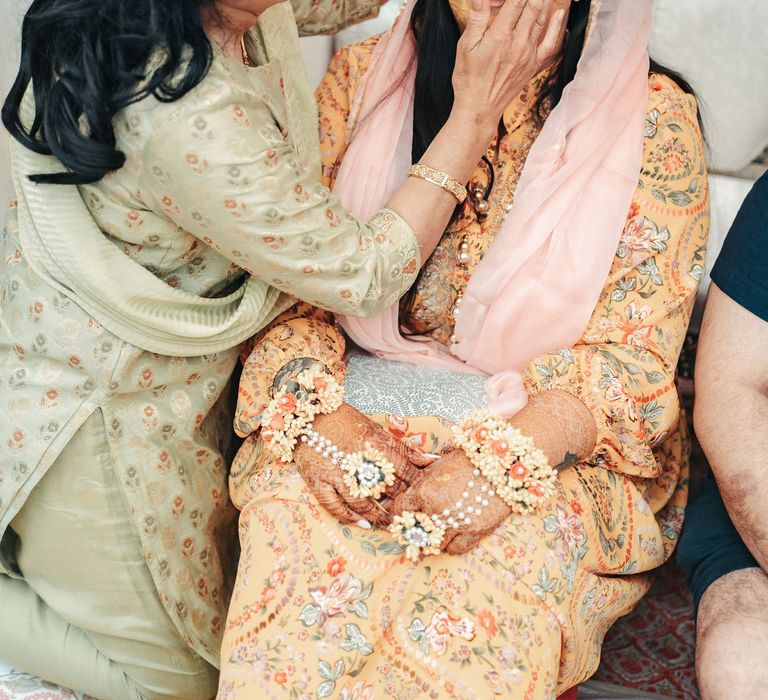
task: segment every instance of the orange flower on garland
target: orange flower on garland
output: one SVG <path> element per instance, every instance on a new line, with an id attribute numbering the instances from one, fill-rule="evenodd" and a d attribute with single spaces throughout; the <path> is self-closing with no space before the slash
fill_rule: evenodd
<path id="1" fill-rule="evenodd" d="M 293 412 L 297 405 L 297 398 L 295 394 L 291 393 L 286 393 L 282 395 L 277 403 L 278 411 L 282 414 Z"/>

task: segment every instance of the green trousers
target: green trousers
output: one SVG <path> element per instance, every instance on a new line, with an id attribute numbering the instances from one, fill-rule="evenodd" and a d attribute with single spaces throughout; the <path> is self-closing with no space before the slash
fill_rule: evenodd
<path id="1" fill-rule="evenodd" d="M 37 486 L 11 525 L 13 531 L 3 550 L 11 552 L 21 579 L 0 575 L 0 660 L 15 668 L 103 700 L 153 700 L 158 699 L 209 700 L 215 696 L 218 672 L 187 646 L 164 609 L 144 559 L 140 542 L 133 528 L 113 470 L 100 411 L 88 419 Z"/>

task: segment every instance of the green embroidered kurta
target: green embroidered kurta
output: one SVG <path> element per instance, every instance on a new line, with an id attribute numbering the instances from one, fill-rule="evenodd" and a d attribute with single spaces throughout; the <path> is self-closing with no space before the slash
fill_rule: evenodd
<path id="1" fill-rule="evenodd" d="M 116 144 L 128 156 L 125 166 L 94 185 L 77 188 L 33 185 L 26 176 L 57 165 L 14 144 L 12 157 L 17 195 L 6 220 L 7 281 L 0 294 L 0 535 L 4 535 L 0 571 L 15 576 L 8 525 L 65 445 L 94 410 L 103 415 L 115 472 L 137 532 L 163 604 L 188 644 L 216 666 L 229 596 L 235 521 L 228 499 L 223 444 L 232 429 L 222 401 L 237 360 L 238 344 L 299 298 L 344 313 L 372 314 L 387 307 L 412 283 L 418 268 L 418 247 L 413 232 L 397 214 L 384 210 L 365 223 L 351 217 L 319 182 L 316 110 L 301 62 L 294 18 L 288 3 L 265 11 L 251 34 L 250 49 L 258 67 L 246 68 L 217 51 L 209 73 L 199 86 L 177 102 L 165 104 L 148 97 L 115 117 Z M 325 33 L 375 13 L 376 0 L 350 0 L 344 5 L 296 0 L 293 7 L 303 33 Z"/>

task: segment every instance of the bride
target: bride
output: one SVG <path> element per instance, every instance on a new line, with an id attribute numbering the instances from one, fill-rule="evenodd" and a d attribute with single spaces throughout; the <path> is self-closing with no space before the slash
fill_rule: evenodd
<path id="1" fill-rule="evenodd" d="M 648 60 L 649 1 L 560 0 L 532 33 L 569 12 L 558 62 L 541 70 L 509 106 L 442 239 L 404 301 L 376 319 L 339 318 L 307 305 L 298 305 L 255 338 L 245 355 L 236 428 L 246 439 L 231 470 L 230 494 L 239 510 L 242 553 L 222 654 L 221 697 L 362 698 L 551 698 L 588 678 L 596 670 L 606 629 L 637 604 L 676 545 L 687 495 L 688 445 L 673 375 L 699 283 L 709 225 L 707 178 L 695 100 L 684 80 Z M 336 56 L 318 92 L 326 178 L 345 205 L 362 217 L 376 210 L 419 159 L 450 110 L 456 41 L 470 13 L 463 0 L 419 0 L 404 10 L 391 33 L 344 49 Z M 518 12 L 537 3 L 508 0 Z M 361 349 L 346 351 L 345 336 Z"/>

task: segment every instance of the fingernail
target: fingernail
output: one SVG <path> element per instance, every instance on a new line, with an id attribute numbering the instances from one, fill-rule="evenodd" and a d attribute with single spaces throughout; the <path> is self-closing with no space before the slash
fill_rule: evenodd
<path id="1" fill-rule="evenodd" d="M 477 10 L 482 10 L 483 6 L 483 4 L 482 0 L 471 0 L 471 8 L 474 10 L 479 11 Z"/>
<path id="2" fill-rule="evenodd" d="M 370 530 L 372 527 L 371 523 L 368 520 L 364 519 L 359 519 L 356 524 L 361 528 Z"/>

